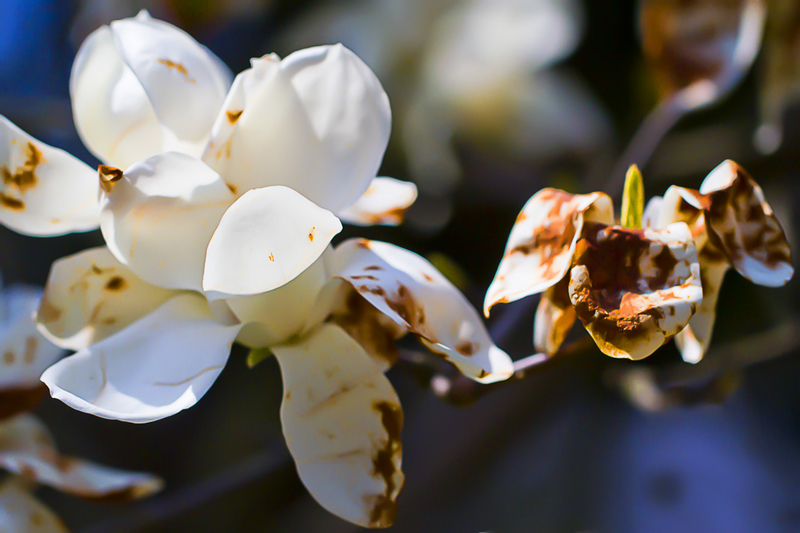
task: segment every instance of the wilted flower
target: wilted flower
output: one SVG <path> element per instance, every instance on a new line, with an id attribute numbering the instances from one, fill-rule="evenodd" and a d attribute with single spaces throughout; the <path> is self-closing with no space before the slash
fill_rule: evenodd
<path id="1" fill-rule="evenodd" d="M 611 199 L 605 194 L 574 195 L 548 188 L 534 195 L 524 207 L 513 228 L 496 276 L 487 292 L 484 309 L 486 313 L 497 303 L 514 301 L 532 294 L 543 293 L 536 316 L 534 340 L 537 349 L 549 354 L 555 354 L 578 316 L 603 353 L 615 357 L 641 359 L 646 357 L 686 326 L 702 299 L 697 253 L 688 226 L 681 221 L 658 229 L 633 229 L 615 225 Z"/>
<path id="2" fill-rule="evenodd" d="M 661 228 L 678 221 L 688 223 L 697 247 L 703 290 L 703 300 L 686 328 L 675 339 L 685 361 L 698 362 L 709 346 L 715 318 L 715 308 L 721 284 L 728 269 L 732 267 L 746 278 L 760 285 L 775 287 L 782 286 L 791 279 L 793 272 L 790 249 L 785 234 L 759 186 L 739 165 L 732 161 L 725 161 L 707 176 L 698 191 L 675 186 L 669 188 L 663 198 L 653 198 L 647 208 L 647 223 L 654 228 Z"/>
<path id="3" fill-rule="evenodd" d="M 149 474 L 130 472 L 106 467 L 80 459 L 61 455 L 57 450 L 52 435 L 36 417 L 25 412 L 36 406 L 46 389 L 39 380 L 40 373 L 62 356 L 62 350 L 48 342 L 37 332 L 33 318 L 41 295 L 41 291 L 14 286 L 0 293 L 0 394 L 3 403 L 0 412 L 0 467 L 16 475 L 0 484 L 0 529 L 7 531 L 67 531 L 56 516 L 30 494 L 29 482 L 41 483 L 89 499 L 129 499 L 147 496 L 159 490 L 163 484 L 159 479 Z"/>
<path id="4" fill-rule="evenodd" d="M 656 70 L 657 78 L 663 96 L 675 98 L 679 106 L 688 110 L 707 105 L 718 100 L 735 88 L 749 70 L 759 51 L 767 12 L 765 0 L 702 0 L 690 2 L 671 0 L 639 0 L 639 20 L 644 53 Z"/>
<path id="5" fill-rule="evenodd" d="M 273 54 L 252 60 L 252 67 L 238 75 L 231 86 L 231 73 L 217 57 L 180 30 L 142 12 L 135 18 L 116 21 L 93 32 L 82 45 L 74 63 L 69 87 L 77 130 L 89 150 L 107 165 L 122 169 L 153 155 L 173 150 L 202 160 L 222 175 L 231 202 L 253 188 L 285 184 L 348 222 L 396 224 L 417 195 L 413 184 L 375 177 L 389 138 L 391 119 L 388 99 L 375 75 L 351 52 L 340 45 L 303 49 L 282 60 Z M 53 235 L 96 228 L 99 222 L 98 185 L 94 171 L 67 153 L 40 143 L 3 118 L 0 122 L 1 148 L 0 223 L 27 235 Z"/>

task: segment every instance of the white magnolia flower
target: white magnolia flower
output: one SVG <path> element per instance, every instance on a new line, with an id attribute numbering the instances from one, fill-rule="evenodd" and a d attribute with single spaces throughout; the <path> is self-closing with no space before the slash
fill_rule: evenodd
<path id="1" fill-rule="evenodd" d="M 407 332 L 416 335 L 427 347 L 477 381 L 490 382 L 510 377 L 514 368 L 508 356 L 493 344 L 475 309 L 431 264 L 415 254 L 386 243 L 352 239 L 328 250 L 291 281 L 271 290 L 260 288 L 272 269 L 280 271 L 284 254 L 296 255 L 313 246 L 312 233 L 279 235 L 271 229 L 280 221 L 258 222 L 252 218 L 286 204 L 291 212 L 308 208 L 298 201 L 301 196 L 282 186 L 265 189 L 263 196 L 280 200 L 243 216 L 220 246 L 227 263 L 206 260 L 205 275 L 214 274 L 220 285 L 208 293 L 154 285 L 136 276 L 138 262 L 125 266 L 106 248 L 95 248 L 54 263 L 39 316 L 42 327 L 57 342 L 80 351 L 49 368 L 42 377 L 54 396 L 76 409 L 107 418 L 136 422 L 158 420 L 193 405 L 210 387 L 225 365 L 234 339 L 252 348 L 266 348 L 277 357 L 283 377 L 284 395 L 281 417 L 288 446 L 302 479 L 314 497 L 331 512 L 363 526 L 380 527 L 393 523 L 397 496 L 403 485 L 400 438 L 402 411 L 396 394 L 383 373 L 398 358 L 394 341 Z M 178 270 L 184 268 L 165 253 L 165 246 L 152 244 L 182 223 L 167 221 L 158 231 L 141 231 L 136 238 L 136 257 L 149 258 L 155 271 L 162 258 Z M 165 198 L 146 198 L 131 209 L 142 214 L 142 226 L 149 225 L 147 201 Z M 185 204 L 160 214 L 166 219 L 198 210 Z M 128 185 L 124 176 L 108 196 Z M 323 231 L 313 242 L 330 240 Z M 186 257 L 193 257 L 187 241 Z M 188 242 L 193 234 L 182 232 Z"/>
<path id="2" fill-rule="evenodd" d="M 52 436 L 45 426 L 34 416 L 25 412 L 36 406 L 46 389 L 39 380 L 40 374 L 63 354 L 62 350 L 48 342 L 36 329 L 33 318 L 41 296 L 41 291 L 20 287 L 11 287 L 0 294 L 0 404 L 0 468 L 16 475 L 0 484 L 0 530 L 19 532 L 67 532 L 66 528 L 54 514 L 31 495 L 32 482 L 40 483 L 89 499 L 129 499 L 143 497 L 160 490 L 162 482 L 152 475 L 109 468 L 81 459 L 61 455 L 57 450 Z"/>
<path id="3" fill-rule="evenodd" d="M 732 267 L 744 277 L 759 285 L 774 287 L 782 286 L 792 278 L 794 270 L 792 264 L 790 247 L 782 228 L 765 198 L 763 191 L 741 166 L 732 161 L 725 161 L 708 175 L 698 191 L 675 186 L 670 187 L 662 198 L 656 197 L 648 204 L 649 224 L 656 229 L 677 222 L 686 222 L 691 229 L 697 248 L 704 295 L 702 302 L 689 324 L 675 339 L 685 361 L 695 363 L 701 359 L 709 346 L 713 329 L 717 299 L 726 272 Z"/>
<path id="4" fill-rule="evenodd" d="M 550 355 L 555 354 L 578 317 L 602 352 L 612 357 L 638 359 L 647 357 L 685 327 L 701 302 L 703 295 L 696 249 L 688 226 L 681 221 L 658 229 L 630 229 L 615 225 L 611 199 L 603 193 L 576 195 L 548 188 L 534 195 L 523 208 L 511 232 L 502 261 L 486 295 L 484 310 L 486 315 L 496 303 L 511 302 L 532 294 L 542 293 L 535 321 L 534 341 L 537 348 Z"/>
<path id="5" fill-rule="evenodd" d="M 124 169 L 155 154 L 172 151 L 202 159 L 221 175 L 235 199 L 256 188 L 272 185 L 287 185 L 348 222 L 360 224 L 396 224 L 417 195 L 414 184 L 376 177 L 390 134 L 391 116 L 388 99 L 375 75 L 351 52 L 341 45 L 316 47 L 296 52 L 282 60 L 273 54 L 252 60 L 252 67 L 239 74 L 231 85 L 231 73 L 218 58 L 182 31 L 143 12 L 138 17 L 116 21 L 93 32 L 80 47 L 71 72 L 70 90 L 77 131 L 90 151 L 106 165 Z M 0 223 L 24 234 L 53 235 L 96 228 L 99 223 L 98 184 L 93 171 L 77 159 L 30 137 L 0 116 Z"/>

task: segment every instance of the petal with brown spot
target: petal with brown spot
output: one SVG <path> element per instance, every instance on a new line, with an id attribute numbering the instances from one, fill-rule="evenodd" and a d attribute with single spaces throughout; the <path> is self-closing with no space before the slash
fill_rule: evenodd
<path id="1" fill-rule="evenodd" d="M 487 316 L 492 306 L 498 303 L 511 302 L 532 294 L 539 293 L 563 279 L 572 263 L 576 243 L 580 236 L 585 220 L 613 224 L 613 206 L 609 197 L 601 192 L 587 195 L 573 195 L 557 189 L 547 188 L 540 191 L 529 200 L 523 208 L 512 230 L 497 272 L 487 292 L 484 305 L 484 312 Z"/>
<path id="2" fill-rule="evenodd" d="M 402 223 L 406 212 L 417 198 L 417 188 L 413 183 L 386 177 L 376 177 L 372 181 L 366 191 L 352 204 L 337 213 L 338 217 L 345 222 L 360 225 L 398 225 Z"/>
<path id="3" fill-rule="evenodd" d="M 399 400 L 389 381 L 356 341 L 335 324 L 322 324 L 295 344 L 272 347 L 281 369 L 285 391 L 281 414 L 284 435 L 301 479 L 313 497 L 326 509 L 344 519 L 364 527 L 387 527 L 395 520 L 396 502 L 404 483 L 400 437 L 403 421 Z"/>
<path id="4" fill-rule="evenodd" d="M 22 415 L 0 425 L 0 467 L 57 489 L 91 499 L 102 499 L 124 494 L 131 499 L 148 496 L 160 490 L 163 485 L 161 480 L 150 474 L 120 470 L 99 465 L 82 459 L 64 456 L 58 452 L 47 428 L 33 415 Z"/>
<path id="5" fill-rule="evenodd" d="M 47 145 L 25 133 L 4 117 L 0 116 L 0 170 L 0 223 L 20 233 L 38 236 L 50 236 L 95 229 L 99 224 L 98 181 L 93 169 L 65 151 Z"/>
<path id="6" fill-rule="evenodd" d="M 609 356 L 633 359 L 644 359 L 686 326 L 703 297 L 697 253 L 686 223 L 675 223 L 661 230 L 634 230 L 598 224 L 588 224 L 577 246 L 575 265 L 572 269 L 569 287 L 570 298 L 579 317 L 601 350 Z"/>
<path id="7" fill-rule="evenodd" d="M 80 350 L 117 332 L 153 311 L 179 291 L 160 288 L 143 281 L 116 259 L 106 247 L 98 247 L 58 260 L 53 264 L 39 309 L 37 319 L 43 333 L 54 343 L 66 349 Z"/>
<path id="8" fill-rule="evenodd" d="M 700 192 L 705 195 L 707 206 L 705 213 L 710 239 L 725 253 L 734 268 L 742 275 L 757 284 L 776 287 L 783 285 L 791 279 L 793 272 L 790 248 L 783 229 L 766 200 L 762 190 L 742 167 L 731 161 L 725 161 L 713 171 L 702 184 Z"/>
<path id="9" fill-rule="evenodd" d="M 453 364 L 466 376 L 485 383 L 507 379 L 513 372 L 512 363 L 508 355 L 497 347 L 491 339 L 480 316 L 465 297 L 430 262 L 407 250 L 384 242 L 351 239 L 336 246 L 331 274 L 351 284 L 359 294 L 395 323 L 418 336 L 429 349 Z"/>
<path id="10" fill-rule="evenodd" d="M 536 313 L 534 321 L 534 345 L 536 349 L 549 355 L 554 355 L 558 350 L 572 328 L 576 319 L 575 309 L 570 301 L 568 287 L 570 278 L 564 277 L 559 283 L 545 290 L 542 294 Z"/>

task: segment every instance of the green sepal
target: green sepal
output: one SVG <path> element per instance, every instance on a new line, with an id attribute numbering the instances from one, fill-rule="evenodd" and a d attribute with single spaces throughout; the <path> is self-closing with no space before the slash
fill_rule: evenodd
<path id="1" fill-rule="evenodd" d="M 252 368 L 262 361 L 274 355 L 271 349 L 267 347 L 260 348 L 253 348 L 249 353 L 246 362 L 248 367 Z"/>

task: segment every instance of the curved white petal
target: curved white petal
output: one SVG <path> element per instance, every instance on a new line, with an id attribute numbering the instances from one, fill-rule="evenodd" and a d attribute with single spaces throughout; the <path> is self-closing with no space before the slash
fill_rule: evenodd
<path id="1" fill-rule="evenodd" d="M 70 81 L 70 93 L 75 124 L 82 141 L 94 155 L 104 162 L 125 169 L 135 162 L 162 151 L 164 142 L 162 130 L 146 92 L 132 70 L 124 63 L 114 41 L 113 33 L 109 27 L 104 26 L 91 33 L 80 47 L 73 64 Z"/>
<path id="2" fill-rule="evenodd" d="M 354 239 L 343 242 L 335 250 L 335 259 L 332 274 L 348 282 L 369 302 L 399 325 L 418 335 L 429 349 L 452 363 L 466 376 L 485 383 L 506 379 L 514 372 L 511 359 L 493 343 L 479 315 L 462 294 L 430 263 L 416 254 L 390 244 L 362 239 Z"/>
<path id="3" fill-rule="evenodd" d="M 234 196 L 215 172 L 199 160 L 178 152 L 155 155 L 129 168 L 120 179 L 104 182 L 106 191 L 102 200 L 101 230 L 109 248 L 116 258 L 145 281 L 164 288 L 202 290 L 203 269 L 207 246 L 223 214 L 233 201 Z"/>
<path id="4" fill-rule="evenodd" d="M 69 493 L 92 499 L 126 500 L 144 497 L 160 490 L 163 484 L 160 479 L 149 474 L 120 470 L 99 465 L 85 460 L 61 455 L 57 450 L 47 428 L 32 415 L 22 415 L 0 425 L 0 467 L 14 473 Z"/>
<path id="5" fill-rule="evenodd" d="M 37 236 L 51 236 L 77 231 L 86 231 L 98 228 L 100 210 L 97 198 L 99 190 L 95 172 L 87 165 L 64 151 L 42 143 L 21 130 L 0 114 L 0 223 L 20 233 Z"/>
<path id="6" fill-rule="evenodd" d="M 413 204 L 417 197 L 417 187 L 413 183 L 385 177 L 376 177 L 372 181 L 366 191 L 355 202 L 336 214 L 339 218 L 348 223 L 360 225 L 397 225 L 401 224 L 409 207 Z"/>
<path id="7" fill-rule="evenodd" d="M 77 351 L 110 336 L 150 313 L 177 294 L 174 290 L 163 289 L 143 281 L 116 259 L 106 247 L 97 247 L 57 260 L 52 267 L 41 303 L 38 307 L 37 320 L 41 330 L 53 343 L 64 348 Z"/>
<path id="8" fill-rule="evenodd" d="M 364 527 L 387 527 L 393 523 L 396 515 L 396 499 L 403 486 L 404 478 L 401 468 L 401 449 L 400 436 L 403 420 L 402 412 L 397 395 L 388 380 L 359 345 L 340 328 L 331 324 L 324 324 L 314 330 L 297 344 L 272 347 L 280 365 L 284 386 L 284 398 L 281 410 L 281 420 L 288 447 L 295 461 L 301 479 L 312 495 L 323 507 L 340 517 Z"/>
<path id="9" fill-rule="evenodd" d="M 559 282 L 567 273 L 575 252 L 575 246 L 581 234 L 584 222 L 592 221 L 608 224 L 613 223 L 613 206 L 610 198 L 603 193 L 593 193 L 586 195 L 573 195 L 557 189 L 545 188 L 537 193 L 525 204 L 512 229 L 498 270 L 486 294 L 483 312 L 488 316 L 491 307 L 498 303 L 511 302 L 542 291 Z"/>
<path id="10" fill-rule="evenodd" d="M 144 10 L 137 17 L 111 22 L 111 29 L 116 47 L 122 59 L 135 75 L 148 97 L 156 116 L 165 129 L 168 142 L 186 143 L 194 148 L 188 151 L 194 155 L 200 155 L 231 83 L 231 73 L 218 58 L 183 31 L 167 23 L 151 18 Z"/>
<path id="11" fill-rule="evenodd" d="M 155 311 L 121 331 L 55 364 L 42 375 L 42 381 L 49 387 L 53 397 L 78 410 L 104 418 L 140 423 L 155 421 L 172 415 L 195 404 L 208 390 L 221 372 L 228 358 L 232 344 L 242 326 L 224 326 L 213 319 L 205 300 L 197 294 L 184 294 L 171 299 Z"/>
<path id="12" fill-rule="evenodd" d="M 22 487 L 21 483 L 11 480 L 0 485 L 0 530 L 12 533 L 69 533 L 68 529 L 58 517 L 48 508 L 31 495 L 29 491 Z"/>
<path id="13" fill-rule="evenodd" d="M 287 341 L 289 337 L 299 334 L 306 326 L 315 310 L 319 293 L 329 279 L 323 255 L 302 272 L 299 276 L 277 289 L 247 297 L 216 300 L 215 303 L 224 301 L 239 321 L 245 324 L 236 341 L 250 347 L 265 347 Z"/>
<path id="14" fill-rule="evenodd" d="M 323 253 L 332 239 L 342 228 L 341 222 L 330 212 L 319 207 L 291 189 L 281 186 L 250 190 L 237 200 L 224 214 L 208 245 L 203 280 L 203 288 L 210 299 L 253 295 L 276 289 L 297 277 Z"/>
<path id="15" fill-rule="evenodd" d="M 240 195 L 251 189 L 272 185 L 284 185 L 292 188 L 322 207 L 337 212 L 356 201 L 365 191 L 377 172 L 387 145 L 391 127 L 391 114 L 388 98 L 375 75 L 356 55 L 341 45 L 310 48 L 298 51 L 281 61 L 274 55 L 252 60 L 252 67 L 237 76 L 214 126 L 204 158 Z"/>

